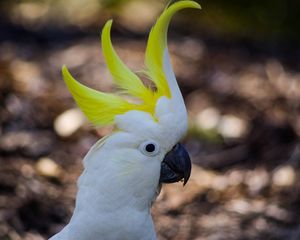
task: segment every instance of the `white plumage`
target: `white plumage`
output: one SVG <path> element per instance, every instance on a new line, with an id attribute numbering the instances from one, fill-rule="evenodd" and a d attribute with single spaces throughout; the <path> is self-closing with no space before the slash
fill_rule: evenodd
<path id="1" fill-rule="evenodd" d="M 188 7 L 199 8 L 197 3 L 190 1 L 182 1 L 174 4 L 165 11 L 150 34 L 150 43 L 148 49 L 152 50 L 155 36 L 164 46 L 153 55 L 148 53 L 148 65 L 152 66 L 151 75 L 160 77 L 163 85 L 165 79 L 170 96 L 162 96 L 157 99 L 154 113 L 141 110 L 129 110 L 124 113 L 115 115 L 114 120 L 117 131 L 97 142 L 90 150 L 84 159 L 84 170 L 78 181 L 78 190 L 75 209 L 69 224 L 60 232 L 49 240 L 156 240 L 156 235 L 150 211 L 153 202 L 159 194 L 161 183 L 169 183 L 178 181 L 182 179 L 186 182 L 190 176 L 191 164 L 187 152 L 178 143 L 187 130 L 187 114 L 184 102 L 171 66 L 166 44 L 166 32 L 170 18 L 178 10 Z M 96 91 L 88 89 L 75 81 L 67 71 L 63 69 L 66 83 L 80 107 L 85 107 L 85 113 L 93 114 L 94 109 L 89 109 L 86 103 L 82 104 L 78 101 L 102 101 L 103 95 L 99 95 Z M 117 58 L 117 62 L 111 62 L 111 67 L 120 62 Z M 161 57 L 161 61 L 156 61 L 155 57 Z M 128 73 L 128 69 L 122 69 Z M 158 32 L 162 28 L 162 33 Z"/>
<path id="2" fill-rule="evenodd" d="M 186 126 L 186 115 L 182 114 L 184 118 L 177 122 L 173 115 L 170 100 L 163 98 L 159 100 L 157 107 L 159 122 L 154 121 L 150 114 L 138 111 L 132 111 L 120 116 L 116 120 L 116 124 L 121 131 L 112 134 L 112 135 L 98 141 L 90 150 L 84 159 L 84 171 L 78 181 L 78 190 L 75 210 L 69 224 L 58 234 L 51 238 L 51 240 L 98 240 L 102 239 L 109 240 L 125 239 L 132 240 L 136 239 L 151 240 L 156 239 L 156 236 L 150 212 L 150 208 L 159 191 L 159 179 L 161 162 L 168 151 L 178 142 L 181 137 L 176 130 L 179 126 L 182 130 L 182 124 Z M 139 146 L 143 143 L 151 139 L 159 144 L 160 150 L 158 154 L 154 156 L 146 156 L 140 152 Z"/>

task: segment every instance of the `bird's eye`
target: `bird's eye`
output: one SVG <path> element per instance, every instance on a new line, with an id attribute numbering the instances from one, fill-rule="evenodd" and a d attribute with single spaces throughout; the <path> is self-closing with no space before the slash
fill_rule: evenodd
<path id="1" fill-rule="evenodd" d="M 155 141 L 151 140 L 149 141 L 147 141 L 141 144 L 139 148 L 142 153 L 147 156 L 154 156 L 158 154 L 160 149 L 159 150 L 159 146 Z"/>

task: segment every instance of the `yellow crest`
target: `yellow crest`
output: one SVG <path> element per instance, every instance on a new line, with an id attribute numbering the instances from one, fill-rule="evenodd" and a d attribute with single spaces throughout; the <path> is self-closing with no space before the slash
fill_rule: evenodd
<path id="1" fill-rule="evenodd" d="M 192 1 L 179 1 L 164 10 L 149 34 L 145 58 L 146 72 L 155 85 L 156 89 L 145 86 L 138 76 L 127 67 L 118 56 L 112 45 L 110 37 L 110 32 L 113 20 L 109 20 L 105 25 L 102 31 L 101 43 L 104 57 L 115 84 L 120 88 L 122 92 L 140 100 L 135 104 L 129 102 L 119 95 L 115 94 L 100 92 L 85 86 L 74 79 L 65 66 L 62 67 L 62 74 L 67 86 L 79 107 L 93 124 L 98 125 L 105 125 L 112 124 L 116 115 L 123 114 L 131 110 L 138 110 L 148 112 L 155 118 L 155 109 L 157 100 L 163 96 L 171 98 L 172 94 L 170 83 L 164 68 L 164 63 L 165 53 L 167 49 L 167 29 L 172 16 L 181 9 L 186 8 L 196 8 L 200 9 L 200 5 Z"/>

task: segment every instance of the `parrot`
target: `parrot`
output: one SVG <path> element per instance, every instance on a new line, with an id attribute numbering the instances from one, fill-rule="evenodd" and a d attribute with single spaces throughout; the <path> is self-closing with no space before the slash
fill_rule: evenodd
<path id="1" fill-rule="evenodd" d="M 91 148 L 83 159 L 84 169 L 77 182 L 78 189 L 76 197 L 74 212 L 68 224 L 58 233 L 48 240 L 156 240 L 157 236 L 151 214 L 151 208 L 160 192 L 162 184 L 182 181 L 184 186 L 188 181 L 191 173 L 192 164 L 188 153 L 180 141 L 187 131 L 188 125 L 188 118 L 185 104 L 171 65 L 167 44 L 167 31 L 172 16 L 181 9 L 189 8 L 200 9 L 200 5 L 193 1 L 187 0 L 176 2 L 165 8 L 150 31 L 145 52 L 145 69 L 142 71 L 149 80 L 148 85 L 142 81 L 140 77 L 123 63 L 113 48 L 110 35 L 112 20 L 107 21 L 102 30 L 101 41 L 103 55 L 116 87 L 116 91 L 112 93 L 98 91 L 88 87 L 75 80 L 64 64 L 62 70 L 63 78 L 76 103 L 91 123 L 98 127 L 112 125 L 116 128 L 108 135 L 99 140 Z"/>

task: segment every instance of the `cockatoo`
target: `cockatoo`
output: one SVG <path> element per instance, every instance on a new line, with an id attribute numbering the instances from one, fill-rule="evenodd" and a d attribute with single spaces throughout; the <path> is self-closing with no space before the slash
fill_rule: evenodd
<path id="1" fill-rule="evenodd" d="M 187 130 L 187 111 L 171 65 L 167 45 L 167 29 L 172 16 L 178 11 L 185 8 L 193 8 L 200 9 L 199 4 L 193 1 L 179 1 L 165 9 L 150 32 L 145 57 L 146 74 L 154 86 L 146 86 L 135 73 L 130 70 L 119 58 L 112 45 L 110 35 L 112 23 L 110 19 L 104 26 L 101 37 L 102 49 L 107 65 L 115 83 L 122 90 L 117 94 L 100 92 L 83 85 L 74 79 L 64 65 L 62 69 L 63 77 L 67 86 L 79 107 L 91 122 L 97 126 L 102 126 L 112 124 L 116 125 L 116 131 L 98 141 L 90 150 L 84 158 L 84 170 L 78 181 L 78 190 L 74 212 L 69 223 L 62 230 L 50 239 L 55 240 L 155 240 L 156 236 L 150 210 L 153 202 L 159 193 L 161 184 L 177 182 L 182 180 L 185 185 L 190 177 L 191 169 L 191 163 L 188 153 L 179 142 Z M 136 102 L 128 100 L 124 95 L 130 95 Z"/>

